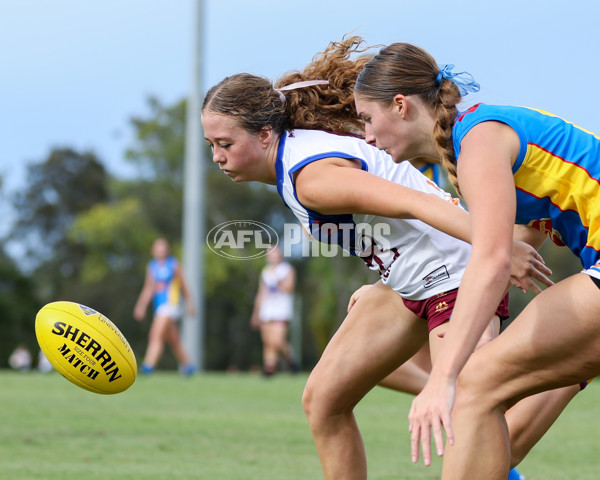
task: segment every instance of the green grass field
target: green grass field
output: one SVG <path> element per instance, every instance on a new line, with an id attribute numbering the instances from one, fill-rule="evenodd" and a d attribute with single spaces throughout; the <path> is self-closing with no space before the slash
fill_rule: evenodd
<path id="1" fill-rule="evenodd" d="M 306 376 L 281 376 L 267 380 L 257 376 L 208 374 L 185 379 L 175 374 L 161 374 L 139 378 L 127 392 L 113 396 L 101 396 L 77 388 L 57 374 L 19 373 L 0 371 L 0 478 L 12 480 L 119 479 L 303 480 L 323 478 L 300 400 Z M 519 468 L 528 480 L 599 479 L 600 381 L 576 397 L 554 427 Z M 379 388 L 369 394 L 357 409 L 357 418 L 364 436 L 371 479 L 439 479 L 441 461 L 428 468 L 411 465 L 406 417 L 412 397 Z"/>

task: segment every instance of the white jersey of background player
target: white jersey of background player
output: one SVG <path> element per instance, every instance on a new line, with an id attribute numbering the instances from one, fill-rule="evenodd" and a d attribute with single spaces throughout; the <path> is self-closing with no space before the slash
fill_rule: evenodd
<path id="1" fill-rule="evenodd" d="M 294 130 L 283 135 L 280 141 L 276 164 L 278 192 L 309 234 L 319 241 L 338 244 L 347 251 L 362 258 L 370 268 L 379 272 L 382 281 L 408 300 L 423 300 L 437 294 L 458 288 L 471 251 L 469 244 L 443 233 L 418 220 L 410 219 L 397 219 L 368 215 L 345 214 L 339 215 L 327 215 L 308 209 L 301 204 L 296 194 L 294 182 L 294 175 L 307 164 L 326 158 L 352 159 L 360 162 L 361 168 L 377 176 L 407 187 L 429 193 L 456 203 L 447 192 L 443 191 L 408 162 L 394 163 L 388 154 L 358 138 L 313 130 Z"/>
<path id="2" fill-rule="evenodd" d="M 266 291 L 260 307 L 259 316 L 260 320 L 264 322 L 275 321 L 290 321 L 293 315 L 293 301 L 294 297 L 292 293 L 281 290 L 278 284 L 288 277 L 293 267 L 285 261 L 282 261 L 275 265 L 266 265 L 261 272 L 261 279 L 266 288 Z"/>

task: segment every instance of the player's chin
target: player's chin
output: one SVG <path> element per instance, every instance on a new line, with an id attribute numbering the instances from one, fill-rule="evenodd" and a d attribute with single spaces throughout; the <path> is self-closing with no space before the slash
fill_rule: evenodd
<path id="1" fill-rule="evenodd" d="M 400 154 L 396 152 L 391 154 L 392 158 L 395 163 L 399 164 L 403 162 L 413 160 L 411 159 L 418 158 L 419 157 L 416 157 L 404 154 L 405 155 Z"/>
<path id="2" fill-rule="evenodd" d="M 243 183 L 248 182 L 253 180 L 245 176 L 237 173 L 231 173 L 227 176 L 235 183 Z"/>
<path id="3" fill-rule="evenodd" d="M 398 164 L 406 160 L 406 158 L 399 155 L 398 152 L 392 152 L 390 151 L 389 153 L 392 158 L 394 162 Z"/>
<path id="4" fill-rule="evenodd" d="M 391 149 L 392 148 L 387 147 L 380 147 L 380 149 L 390 156 L 395 163 L 399 163 L 403 160 L 397 157 L 399 156 Z"/>
<path id="5" fill-rule="evenodd" d="M 242 177 L 239 173 L 230 171 L 228 170 L 224 170 L 223 173 L 232 181 L 236 183 L 237 183 L 243 182 L 248 181 Z"/>

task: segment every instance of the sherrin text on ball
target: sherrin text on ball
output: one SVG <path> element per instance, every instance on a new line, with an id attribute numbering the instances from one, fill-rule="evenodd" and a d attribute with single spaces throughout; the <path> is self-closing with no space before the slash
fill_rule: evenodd
<path id="1" fill-rule="evenodd" d="M 105 316 L 93 309 L 77 303 L 65 301 L 58 301 L 45 305 L 36 316 L 35 329 L 37 338 L 42 350 L 52 364 L 63 376 L 76 385 L 92 392 L 104 394 L 114 394 L 124 391 L 132 385 L 136 377 L 137 365 L 134 354 L 128 342 L 116 326 Z"/>

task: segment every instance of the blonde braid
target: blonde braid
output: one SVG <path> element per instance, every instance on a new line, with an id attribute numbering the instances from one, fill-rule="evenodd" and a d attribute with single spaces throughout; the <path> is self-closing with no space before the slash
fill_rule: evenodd
<path id="1" fill-rule="evenodd" d="M 457 163 L 453 144 L 452 131 L 453 127 L 458 111 L 456 105 L 460 102 L 461 98 L 460 92 L 455 83 L 447 79 L 443 78 L 440 85 L 435 106 L 435 111 L 437 118 L 433 133 L 437 146 L 438 151 L 442 158 L 442 164 L 448 173 L 448 179 L 460 195 L 460 193 L 457 176 Z"/>

